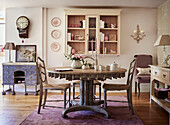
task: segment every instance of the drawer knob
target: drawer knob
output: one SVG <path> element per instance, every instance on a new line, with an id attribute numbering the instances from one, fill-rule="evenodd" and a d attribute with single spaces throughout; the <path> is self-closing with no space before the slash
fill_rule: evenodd
<path id="1" fill-rule="evenodd" d="M 157 72 L 154 73 L 157 74 Z"/>

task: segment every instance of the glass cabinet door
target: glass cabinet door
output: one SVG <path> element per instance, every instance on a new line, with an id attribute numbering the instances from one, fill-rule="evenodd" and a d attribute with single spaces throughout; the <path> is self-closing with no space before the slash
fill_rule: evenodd
<path id="1" fill-rule="evenodd" d="M 87 44 L 86 46 L 87 54 L 92 54 L 96 52 L 98 52 L 98 29 L 99 31 L 98 26 L 98 16 L 87 16 Z"/>

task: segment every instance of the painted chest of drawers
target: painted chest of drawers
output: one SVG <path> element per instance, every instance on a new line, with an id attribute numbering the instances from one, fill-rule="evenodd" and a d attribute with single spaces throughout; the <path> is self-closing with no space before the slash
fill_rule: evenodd
<path id="1" fill-rule="evenodd" d="M 37 90 L 37 87 L 39 84 L 38 76 L 36 67 L 36 63 L 20 63 L 16 62 L 18 63 L 5 63 L 1 64 L 3 65 L 3 90 L 2 94 L 5 95 L 7 91 L 11 91 L 12 90 L 12 94 L 15 95 L 15 93 L 14 88 L 16 84 L 24 84 L 25 86 L 25 95 L 27 95 L 29 93 L 34 93 L 36 95 L 38 94 L 39 90 Z M 27 86 L 33 86 L 35 87 L 35 91 L 27 91 Z M 13 89 L 11 89 L 9 86 L 9 90 L 4 91 L 4 85 L 10 85 L 8 86 L 12 85 L 13 87 Z"/>

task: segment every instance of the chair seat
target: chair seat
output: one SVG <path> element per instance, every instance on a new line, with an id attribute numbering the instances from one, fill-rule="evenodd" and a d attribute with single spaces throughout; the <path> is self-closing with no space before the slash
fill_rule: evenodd
<path id="1" fill-rule="evenodd" d="M 150 83 L 150 75 L 136 75 L 135 80 L 136 81 L 139 83 Z"/>
<path id="2" fill-rule="evenodd" d="M 70 87 L 70 83 L 68 84 L 53 84 L 55 85 L 49 84 L 44 84 L 43 87 L 45 89 L 51 89 L 62 90 L 66 89 Z"/>
<path id="3" fill-rule="evenodd" d="M 107 90 L 127 90 L 131 87 L 129 85 L 125 84 L 110 84 L 104 83 L 103 88 Z"/>

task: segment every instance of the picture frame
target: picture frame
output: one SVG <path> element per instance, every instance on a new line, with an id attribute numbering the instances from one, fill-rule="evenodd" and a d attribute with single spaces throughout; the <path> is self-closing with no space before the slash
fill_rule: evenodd
<path id="1" fill-rule="evenodd" d="M 16 62 L 36 62 L 36 45 L 16 45 Z"/>

